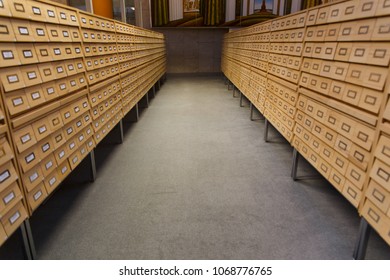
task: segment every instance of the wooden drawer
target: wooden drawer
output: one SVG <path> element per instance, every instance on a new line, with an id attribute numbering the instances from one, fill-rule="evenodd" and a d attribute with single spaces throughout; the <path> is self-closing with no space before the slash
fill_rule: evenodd
<path id="1" fill-rule="evenodd" d="M 62 129 L 55 131 L 52 135 L 53 142 L 54 144 L 54 148 L 57 149 L 65 143 L 66 141 L 65 135 Z"/>
<path id="2" fill-rule="evenodd" d="M 66 125 L 65 125 L 64 129 L 64 133 L 66 140 L 69 140 L 70 139 L 75 135 L 76 131 L 75 127 L 73 123 L 71 123 Z"/>
<path id="3" fill-rule="evenodd" d="M 69 157 L 68 161 L 69 161 L 70 168 L 73 170 L 78 166 L 76 165 L 79 165 L 82 159 L 82 157 L 79 151 L 77 150 Z"/>
<path id="4" fill-rule="evenodd" d="M 313 43 L 312 47 L 312 51 L 311 56 L 317 58 L 325 59 L 329 60 L 333 60 L 334 57 L 336 52 L 337 43 L 335 42 L 328 42 L 326 43 Z"/>
<path id="5" fill-rule="evenodd" d="M 21 70 L 19 67 L 13 67 L 11 68 L 5 68 L 0 70 L 1 72 L 0 78 L 5 91 L 7 92 L 24 88 L 26 87 Z"/>
<path id="6" fill-rule="evenodd" d="M 346 157 L 345 157 L 340 153 L 335 150 L 333 156 L 331 163 L 331 164 L 338 172 L 344 176 L 347 172 L 348 166 L 349 166 L 349 162 Z"/>
<path id="7" fill-rule="evenodd" d="M 321 65 L 321 69 L 320 74 L 321 76 L 329 78 L 338 80 L 343 81 L 346 79 L 349 66 L 350 66 L 348 63 L 338 62 L 329 61 L 323 60 Z"/>
<path id="8" fill-rule="evenodd" d="M 16 44 L 12 43 L 2 43 L 0 46 L 0 54 L 1 52 L 0 61 L 0 67 L 4 67 L 17 66 L 21 64 L 21 58 L 19 58 L 18 50 L 16 46 L 18 46 Z"/>
<path id="9" fill-rule="evenodd" d="M 34 122 L 32 125 L 35 134 L 35 138 L 39 141 L 45 138 L 49 135 L 50 135 L 52 131 L 51 132 L 50 123 L 50 119 L 47 119 L 46 117 Z"/>
<path id="10" fill-rule="evenodd" d="M 34 211 L 40 205 L 41 205 L 48 195 L 43 182 L 40 184 L 30 192 L 28 193 L 27 198 L 28 205 L 29 205 L 31 210 Z"/>
<path id="11" fill-rule="evenodd" d="M 355 208 L 357 208 L 362 198 L 362 191 L 358 189 L 355 185 L 350 182 L 351 181 L 346 180 L 345 184 L 343 188 L 342 193 Z"/>
<path id="12" fill-rule="evenodd" d="M 390 192 L 384 188 L 379 184 L 373 180 L 371 179 L 369 183 L 368 188 L 365 194 L 370 201 L 384 213 L 388 213 L 388 212 L 390 208 Z"/>
<path id="13" fill-rule="evenodd" d="M 387 68 L 378 67 L 374 66 L 364 66 L 356 64 L 350 64 L 345 80 L 348 82 L 358 85 L 368 87 L 375 90 L 383 90 L 384 85 L 387 77 L 388 72 Z"/>
<path id="14" fill-rule="evenodd" d="M 329 177 L 328 179 L 331 184 L 340 192 L 342 192 L 345 182 L 346 181 L 344 176 L 339 173 L 339 172 L 334 169 L 333 168 L 330 172 Z"/>
<path id="15" fill-rule="evenodd" d="M 15 206 L 9 212 L 2 217 L 1 218 L 1 222 L 6 233 L 9 236 L 15 231 L 28 216 L 26 211 L 21 201 Z"/>
<path id="16" fill-rule="evenodd" d="M 40 64 L 39 66 L 39 70 L 41 78 L 43 82 L 49 82 L 61 77 L 57 77 L 56 73 L 56 69 L 55 69 L 53 64 L 51 63 L 46 63 L 44 64 Z"/>
<path id="17" fill-rule="evenodd" d="M 331 173 L 332 168 L 331 165 L 321 158 L 319 158 L 319 162 L 317 166 L 317 170 L 324 176 L 324 178 L 328 180 L 329 177 Z"/>
<path id="18" fill-rule="evenodd" d="M 60 183 L 61 182 L 60 177 L 58 173 L 57 169 L 55 170 L 47 176 L 45 177 L 44 184 L 46 190 L 48 194 L 52 193 L 54 190 Z"/>
<path id="19" fill-rule="evenodd" d="M 382 161 L 379 159 L 375 159 L 374 162 L 373 166 L 370 173 L 370 177 L 373 179 L 388 191 L 390 191 L 390 166 L 386 163 Z"/>
<path id="20" fill-rule="evenodd" d="M 375 157 L 388 164 L 389 166 L 390 164 L 390 140 L 388 136 L 382 135 L 380 138 L 375 151 Z"/>
<path id="21" fill-rule="evenodd" d="M 362 95 L 359 101 L 358 106 L 373 113 L 378 114 L 380 109 L 380 107 L 383 101 L 383 95 L 381 92 L 364 88 L 363 87 Z"/>
<path id="22" fill-rule="evenodd" d="M 28 66 L 24 66 L 20 68 L 21 74 L 24 80 L 25 87 L 37 85 L 42 83 L 42 79 L 39 72 L 38 67 L 37 65 L 32 65 Z"/>
<path id="23" fill-rule="evenodd" d="M 376 40 L 383 41 L 388 41 L 390 38 L 390 26 L 389 21 L 390 23 L 390 17 L 383 17 L 379 18 L 376 18 L 375 20 L 375 24 L 373 32 L 371 38 L 371 40 L 376 41 Z"/>
<path id="24" fill-rule="evenodd" d="M 0 17 L 0 31 L 2 35 L 1 37 L 0 35 L 0 41 L 5 42 L 12 42 L 16 41 L 16 37 L 14 33 L 12 24 L 11 23 L 10 19 L 6 18 Z"/>
<path id="25" fill-rule="evenodd" d="M 334 149 L 323 143 L 321 146 L 321 151 L 320 149 L 319 155 L 328 163 L 332 165 L 332 161 L 334 157 L 335 153 Z"/>
<path id="26" fill-rule="evenodd" d="M 42 22 L 31 22 L 30 24 L 34 39 L 35 42 L 48 42 L 50 41 L 49 34 L 46 29 L 46 25 Z"/>
<path id="27" fill-rule="evenodd" d="M 1 223 L 0 224 L 0 247 L 7 239 L 7 235 Z M 1 8 L 0 10 L 1 12 Z"/>
<path id="28" fill-rule="evenodd" d="M 37 145 L 35 145 L 23 152 L 18 155 L 18 161 L 24 173 L 25 172 L 26 172 L 39 163 L 40 160 L 39 155 L 39 151 L 40 147 Z"/>
<path id="29" fill-rule="evenodd" d="M 371 39 L 369 38 L 373 39 L 374 36 L 376 20 L 374 19 L 368 19 L 364 20 L 355 21 L 347 22 L 343 22 L 341 25 L 338 38 L 339 41 L 365 41 Z"/>
<path id="30" fill-rule="evenodd" d="M 11 12 L 11 3 L 7 2 L 9 1 L 4 0 L 0 0 L 0 14 L 1 16 L 10 17 L 12 15 Z M 1 244 L 1 237 L 0 239 L 0 246 Z"/>
<path id="31" fill-rule="evenodd" d="M 363 185 L 366 178 L 366 173 L 362 170 L 352 163 L 350 161 L 346 174 L 346 178 L 355 185 L 358 189 L 362 190 L 363 189 Z"/>
<path id="32" fill-rule="evenodd" d="M 52 153 L 51 153 L 45 157 L 41 162 L 41 166 L 42 172 L 45 178 L 52 172 L 56 169 L 57 165 L 54 154 Z"/>
<path id="33" fill-rule="evenodd" d="M 61 165 L 58 166 L 57 171 L 59 175 L 59 179 L 62 181 L 69 175 L 71 171 L 70 166 L 68 161 L 66 161 L 61 164 Z"/>
<path id="34" fill-rule="evenodd" d="M 30 23 L 28 20 L 20 20 L 14 19 L 11 21 L 12 29 L 13 27 L 13 32 L 15 37 L 8 41 L 15 41 L 15 39 L 19 42 L 34 42 L 34 38 Z M 3 32 L 7 35 L 8 35 L 8 31 Z"/>
<path id="35" fill-rule="evenodd" d="M 388 0 L 379 0 L 378 2 L 377 9 L 375 13 L 376 16 L 388 15 L 390 12 L 390 6 L 388 2 Z"/>
<path id="36" fill-rule="evenodd" d="M 49 136 L 41 141 L 37 144 L 38 148 L 39 158 L 42 160 L 54 151 L 54 144 L 53 139 L 51 134 L 50 136 Z"/>
<path id="37" fill-rule="evenodd" d="M 37 143 L 37 141 L 35 137 L 34 131 L 31 125 L 29 125 L 19 129 L 13 133 L 13 137 L 19 153 L 20 153 L 31 147 Z"/>
<path id="38" fill-rule="evenodd" d="M 346 62 L 350 61 L 351 54 L 354 43 L 350 42 L 338 42 L 335 54 L 334 59 L 338 61 L 342 61 Z"/>
<path id="39" fill-rule="evenodd" d="M 78 26 L 79 24 L 78 20 L 77 13 L 76 11 L 66 9 L 58 7 L 56 7 L 59 20 L 59 23 L 62 24 L 67 25 Z"/>
<path id="40" fill-rule="evenodd" d="M 352 141 L 351 141 L 347 138 L 339 134 L 338 133 L 336 140 L 334 148 L 340 153 L 344 156 L 347 157 L 349 156 L 352 144 Z"/>
<path id="41" fill-rule="evenodd" d="M 33 167 L 33 168 L 22 175 L 22 178 L 24 185 L 28 192 L 35 188 L 39 183 L 43 181 L 44 177 L 43 176 L 42 170 L 40 165 L 39 164 Z"/>
<path id="42" fill-rule="evenodd" d="M 365 171 L 367 170 L 368 164 L 371 158 L 371 153 L 364 149 L 358 146 L 359 145 L 352 144 L 350 152 L 349 160 L 352 162 L 360 168 Z"/>
<path id="43" fill-rule="evenodd" d="M 329 22 L 343 21 L 374 16 L 377 6 L 377 1 L 366 0 L 362 0 L 358 2 L 360 3 L 356 3 L 352 1 L 348 1 L 343 3 L 335 4 L 330 6 L 328 21 Z"/>
<path id="44" fill-rule="evenodd" d="M 54 153 L 57 165 L 59 166 L 68 158 L 70 154 L 66 142 L 65 144 L 58 148 Z"/>
<path id="45" fill-rule="evenodd" d="M 13 152 L 6 138 L 4 137 L 0 139 L 0 165 L 3 165 L 10 161 L 13 157 L 14 158 Z"/>
<path id="46" fill-rule="evenodd" d="M 4 190 L 0 192 L 0 216 L 4 216 L 5 212 L 6 213 L 12 208 L 21 200 L 23 199 L 23 196 L 21 192 L 17 183 L 18 182 L 14 182 L 8 187 Z"/>
<path id="47" fill-rule="evenodd" d="M 362 215 L 368 222 L 380 235 L 389 245 L 390 243 L 390 218 L 377 207 L 369 200 L 366 199 L 364 205 L 362 212 Z"/>

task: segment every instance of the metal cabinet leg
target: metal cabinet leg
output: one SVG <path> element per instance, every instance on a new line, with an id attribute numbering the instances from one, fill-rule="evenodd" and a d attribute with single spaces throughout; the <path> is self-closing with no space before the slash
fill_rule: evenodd
<path id="1" fill-rule="evenodd" d="M 33 256 L 31 251 L 30 244 L 28 236 L 25 222 L 23 222 L 20 227 L 21 239 L 22 237 L 23 245 L 23 252 L 25 256 L 25 258 L 29 260 L 33 260 Z"/>
<path id="2" fill-rule="evenodd" d="M 253 103 L 250 102 L 250 120 L 252 121 L 256 120 L 253 118 L 254 107 Z M 265 120 L 265 118 L 263 117 L 258 118 L 260 119 L 255 119 L 258 120 Z"/>
<path id="3" fill-rule="evenodd" d="M 154 98 L 156 95 L 156 89 L 154 84 L 152 88 L 153 96 Z"/>
<path id="4" fill-rule="evenodd" d="M 96 165 L 95 158 L 94 149 L 90 152 L 89 156 L 90 160 L 90 172 L 91 170 L 90 177 L 90 181 L 93 182 L 96 180 Z"/>
<path id="5" fill-rule="evenodd" d="M 355 248 L 353 255 L 354 260 L 363 260 L 365 257 L 368 243 L 371 230 L 371 228 L 367 221 L 362 217 L 361 219 L 358 239 L 356 243 Z"/>
<path id="6" fill-rule="evenodd" d="M 118 124 L 119 132 L 119 143 L 122 144 L 124 139 L 123 126 L 123 119 L 121 119 Z"/>
<path id="7" fill-rule="evenodd" d="M 297 179 L 297 171 L 298 167 L 299 155 L 298 151 L 294 148 L 293 151 L 293 156 L 292 167 L 291 176 L 294 181 L 298 180 Z"/>
<path id="8" fill-rule="evenodd" d="M 234 90 L 234 85 L 230 82 L 232 81 L 228 80 L 228 90 L 230 90 L 232 85 L 233 85 L 233 92 Z"/>
<path id="9" fill-rule="evenodd" d="M 159 78 L 158 83 L 158 90 L 162 89 L 161 88 L 161 80 Z"/>
<path id="10" fill-rule="evenodd" d="M 26 219 L 24 222 L 27 234 L 28 240 L 29 240 L 30 248 L 32 259 L 36 259 L 36 254 L 35 243 L 33 237 L 30 223 L 29 219 Z"/>
<path id="11" fill-rule="evenodd" d="M 269 126 L 269 122 L 266 118 L 265 120 L 265 126 L 264 137 L 264 141 L 267 142 L 268 142 L 268 134 Z"/>
<path id="12" fill-rule="evenodd" d="M 234 97 L 238 97 L 240 96 L 236 96 L 236 90 L 237 90 L 239 89 L 235 87 L 237 86 L 233 85 L 233 97 L 236 98 Z M 242 92 L 240 91 L 239 91 L 240 93 Z"/>
<path id="13" fill-rule="evenodd" d="M 240 92 L 240 107 L 243 107 L 242 103 L 243 99 L 243 95 L 241 91 Z"/>
<path id="14" fill-rule="evenodd" d="M 139 120 L 139 107 L 138 102 L 135 106 L 136 114 L 136 122 L 140 121 Z"/>

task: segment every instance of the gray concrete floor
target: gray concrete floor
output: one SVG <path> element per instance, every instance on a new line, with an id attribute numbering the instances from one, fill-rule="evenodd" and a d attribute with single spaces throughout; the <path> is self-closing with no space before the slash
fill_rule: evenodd
<path id="1" fill-rule="evenodd" d="M 249 121 L 249 107 L 240 108 L 238 98 L 234 98 L 220 76 L 198 77 L 174 77 L 169 78 L 147 109 L 142 110 L 139 123 L 125 124 L 125 139 L 123 145 L 115 144 L 117 135 L 115 131 L 96 149 L 97 179 L 93 184 L 80 182 L 87 174 L 87 162 L 39 209 L 31 220 L 39 259 L 351 259 L 358 232 L 359 218 L 355 209 L 324 179 L 293 181 L 290 177 L 292 147 L 272 128 L 269 135 L 270 143 L 263 142 L 264 121 Z M 374 233 L 370 240 L 366 259 L 390 259 L 390 247 Z M 300 160 L 299 175 L 319 174 L 306 162 Z"/>

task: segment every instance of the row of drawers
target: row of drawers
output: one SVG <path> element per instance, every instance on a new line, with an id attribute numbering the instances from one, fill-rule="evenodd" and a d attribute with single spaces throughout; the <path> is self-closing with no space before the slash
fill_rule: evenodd
<path id="1" fill-rule="evenodd" d="M 18 176 L 13 162 L 14 156 L 6 136 L 5 134 L 0 137 L 0 245 L 14 232 L 27 217 L 27 213 L 22 203 L 23 196 L 19 186 Z"/>
<path id="2" fill-rule="evenodd" d="M 318 103 L 311 99 L 301 95 L 298 102 L 298 109 L 305 115 L 297 114 L 297 122 L 301 122 L 307 129 L 315 131 L 328 143 L 328 145 L 337 149 L 347 157 L 351 159 L 364 170 L 366 170 L 372 148 L 374 144 L 375 132 L 374 128 L 357 121 L 352 117 L 341 113 L 323 104 Z"/>
<path id="3" fill-rule="evenodd" d="M 302 73 L 300 85 L 311 90 L 328 96 L 334 99 L 342 101 L 349 105 L 351 105 L 370 112 L 377 115 L 379 112 L 383 99 L 383 93 L 379 91 L 370 89 L 364 87 L 358 86 L 342 81 L 337 81 L 330 78 L 322 77 L 315 74 Z"/>
<path id="4" fill-rule="evenodd" d="M 6 0 L 2 0 L 0 3 L 0 16 L 10 17 L 33 20 L 34 21 L 46 22 L 65 25 L 78 26 L 79 24 L 76 10 L 68 9 L 39 2 L 28 0 L 16 0 L 11 2 Z"/>
<path id="5" fill-rule="evenodd" d="M 306 42 L 304 46 L 303 57 L 311 57 L 319 59 L 332 60 L 344 62 L 358 63 L 366 65 L 388 66 L 390 59 L 390 47 L 388 43 L 376 42 L 367 42 L 369 43 L 361 42 L 358 43 L 354 42 L 327 42 L 323 43 L 311 42 L 310 43 Z"/>
<path id="6" fill-rule="evenodd" d="M 363 18 L 387 15 L 390 11 L 390 7 L 387 0 L 380 0 L 376 1 L 366 0 L 359 0 L 357 1 L 347 1 L 313 9 L 308 11 L 306 23 L 307 26 L 329 23 L 346 21 L 355 20 Z"/>
<path id="7" fill-rule="evenodd" d="M 382 67 L 342 62 L 330 61 L 326 60 L 310 59 L 305 58 L 302 65 L 302 71 L 307 72 L 335 80 L 342 81 L 363 87 L 365 87 L 381 91 L 384 89 L 385 84 L 389 71 L 387 67 Z M 302 86 L 306 86 L 306 81 L 301 81 Z"/>
<path id="8" fill-rule="evenodd" d="M 0 46 L 0 54 L 1 52 L 0 63 L 1 63 L 0 67 L 6 67 L 23 65 L 30 64 L 42 63 L 72 59 L 82 58 L 83 56 L 80 43 L 47 44 L 39 43 L 2 43 Z"/>
<path id="9" fill-rule="evenodd" d="M 51 82 L 61 79 L 66 78 L 70 80 L 76 75 L 77 77 L 84 76 L 85 68 L 82 59 L 74 59 L 56 62 L 39 64 L 40 65 L 29 65 L 17 67 L 4 68 L 0 70 L 1 76 L 1 81 L 5 91 L 6 92 L 17 90 L 22 90 L 29 87 L 36 86 L 43 86 L 44 83 Z M 75 79 L 82 84 L 77 88 L 79 88 L 85 85 L 85 80 L 81 81 Z M 75 83 L 70 86 L 75 87 Z M 61 91 L 65 89 L 61 89 Z"/>
<path id="10" fill-rule="evenodd" d="M 20 19 L 14 19 L 4 18 L 0 17 L 0 23 L 2 34 L 0 41 L 3 42 L 69 42 L 81 42 L 82 38 L 78 27 L 73 26 L 50 24 L 51 23 L 34 22 L 26 20 Z M 84 39 L 86 40 L 92 35 L 90 33 L 86 33 L 82 36 L 90 36 Z M 115 41 L 116 37 L 113 36 Z M 112 37 L 110 34 L 110 39 Z"/>
<path id="11" fill-rule="evenodd" d="M 354 176 L 347 172 L 345 176 L 339 172 L 337 167 L 334 163 L 330 163 L 321 156 L 325 154 L 329 148 L 325 145 L 317 144 L 321 143 L 320 140 L 306 131 L 306 134 L 309 135 L 309 140 L 304 139 L 300 138 L 300 135 L 294 133 L 293 144 L 294 148 L 304 157 L 345 197 L 350 201 L 352 205 L 357 208 L 361 200 L 362 194 L 362 190 L 356 187 L 350 180 L 351 178 L 354 179 Z"/>

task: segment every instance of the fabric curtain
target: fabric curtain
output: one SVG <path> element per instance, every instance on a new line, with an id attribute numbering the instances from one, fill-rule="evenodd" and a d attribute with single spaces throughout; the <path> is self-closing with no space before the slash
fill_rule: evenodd
<path id="1" fill-rule="evenodd" d="M 153 26 L 162 26 L 168 23 L 169 21 L 169 6 L 168 1 L 170 0 L 152 0 L 152 16 Z"/>
<path id="2" fill-rule="evenodd" d="M 200 5 L 200 9 L 201 13 L 204 18 L 204 25 L 209 26 L 213 26 L 218 25 L 224 22 L 225 16 L 225 0 L 201 0 Z"/>

